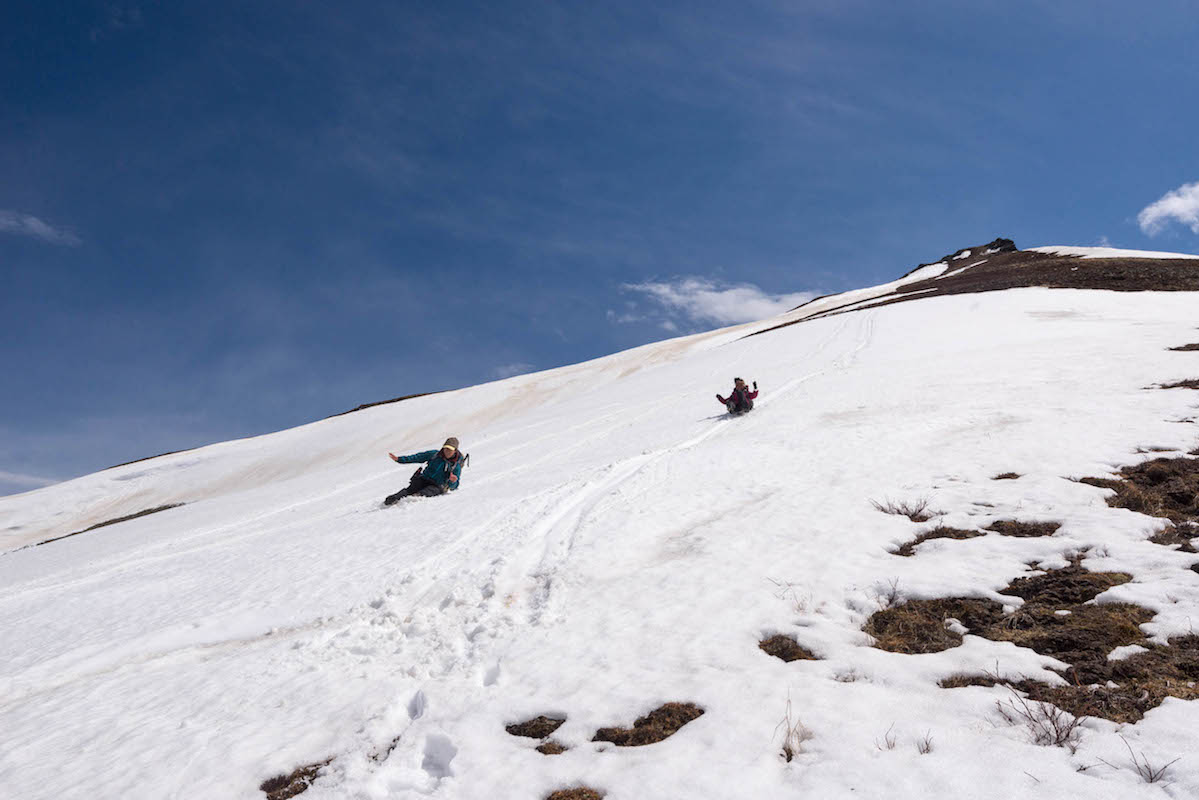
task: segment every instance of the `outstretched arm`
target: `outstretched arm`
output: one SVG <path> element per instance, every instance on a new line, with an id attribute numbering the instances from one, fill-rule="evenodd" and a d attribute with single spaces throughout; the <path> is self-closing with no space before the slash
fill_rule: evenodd
<path id="1" fill-rule="evenodd" d="M 721 404 L 727 404 L 728 402 L 725 398 L 717 394 L 716 397 Z"/>
<path id="2" fill-rule="evenodd" d="M 389 457 L 397 463 L 424 463 L 429 461 L 436 455 L 438 451 L 434 450 L 424 451 L 415 454 L 403 456 L 399 456 L 389 453 Z"/>

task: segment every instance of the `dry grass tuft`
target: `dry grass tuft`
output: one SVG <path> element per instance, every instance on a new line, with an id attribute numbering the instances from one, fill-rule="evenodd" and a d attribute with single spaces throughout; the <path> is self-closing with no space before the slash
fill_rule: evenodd
<path id="1" fill-rule="evenodd" d="M 548 740 L 537 747 L 536 750 L 541 753 L 547 755 L 556 755 L 566 752 L 569 748 L 553 740 Z"/>
<path id="2" fill-rule="evenodd" d="M 959 673 L 940 680 L 937 684 L 942 688 L 949 689 L 971 687 L 969 686 L 992 687 L 1003 684 L 1004 681 L 990 674 L 971 674 Z"/>
<path id="3" fill-rule="evenodd" d="M 274 777 L 265 781 L 258 788 L 267 795 L 268 800 L 287 800 L 300 794 L 308 789 L 321 769 L 331 763 L 332 758 L 321 762 L 299 767 L 289 774 Z"/>
<path id="4" fill-rule="evenodd" d="M 591 741 L 606 741 L 621 746 L 642 746 L 662 741 L 675 733 L 682 727 L 700 716 L 704 713 L 703 709 L 692 703 L 672 703 L 663 705 L 635 721 L 632 728 L 601 728 L 595 735 Z"/>
<path id="5" fill-rule="evenodd" d="M 1199 343 L 1193 343 L 1185 345 L 1169 348 L 1169 350 L 1174 351 L 1179 351 L 1183 352 L 1188 351 L 1199 351 Z"/>
<path id="6" fill-rule="evenodd" d="M 1020 474 L 1012 472 L 1007 472 L 994 476 L 993 480 L 1012 480 L 1020 478 L 1022 476 Z"/>
<path id="7" fill-rule="evenodd" d="M 1001 520 L 991 524 L 987 529 L 1005 536 L 1027 538 L 1052 536 L 1061 526 L 1061 522 L 1034 522 L 1014 520 Z"/>
<path id="8" fill-rule="evenodd" d="M 798 643 L 794 638 L 779 634 L 763 640 L 759 643 L 759 648 L 768 654 L 787 662 L 798 660 L 818 660 L 816 656 Z"/>
<path id="9" fill-rule="evenodd" d="M 523 722 L 507 725 L 505 729 L 508 733 L 514 736 L 541 739 L 548 737 L 564 723 L 565 719 L 550 718 L 545 716 L 539 716 Z"/>
<path id="10" fill-rule="evenodd" d="M 919 535 L 912 541 L 904 544 L 892 553 L 896 555 L 907 557 L 914 555 L 915 548 L 922 543 L 933 539 L 946 538 L 957 540 L 963 540 L 986 535 L 981 531 L 938 526 L 938 527 Z"/>
<path id="11" fill-rule="evenodd" d="M 1117 493 L 1107 499 L 1108 505 L 1168 519 L 1177 524 L 1188 522 L 1199 523 L 1199 458 L 1177 457 L 1156 459 L 1121 469 L 1121 480 L 1083 478 L 1081 482 L 1098 487 L 1112 489 Z"/>
<path id="12" fill-rule="evenodd" d="M 1199 389 L 1199 379 L 1188 379 L 1169 384 L 1163 384 L 1156 388 L 1167 389 L 1183 388 L 1188 389 Z"/>
<path id="13" fill-rule="evenodd" d="M 602 800 L 604 795 L 596 790 L 586 787 L 577 787 L 569 789 L 559 790 L 547 796 L 546 800 Z"/>
<path id="14" fill-rule="evenodd" d="M 1002 606 L 994 601 L 971 598 L 939 598 L 930 600 L 913 600 L 873 613 L 862 629 L 876 639 L 875 646 L 886 651 L 911 654 L 939 652 L 960 645 L 963 637 L 946 627 L 946 619 L 956 619 L 973 631 L 996 625 L 1002 617 Z"/>

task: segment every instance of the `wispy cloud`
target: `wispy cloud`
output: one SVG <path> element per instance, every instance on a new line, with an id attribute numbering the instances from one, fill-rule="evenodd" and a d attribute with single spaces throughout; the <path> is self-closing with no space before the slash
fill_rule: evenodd
<path id="1" fill-rule="evenodd" d="M 642 294 L 655 304 L 659 316 L 664 313 L 668 316 L 658 324 L 666 330 L 677 330 L 677 317 L 701 324 L 731 325 L 765 318 L 784 312 L 813 298 L 815 293 L 806 292 L 772 295 L 752 284 L 728 284 L 701 277 L 683 277 L 667 282 L 648 282 L 622 285 L 622 289 Z M 609 312 L 609 320 L 620 323 L 648 320 L 647 315 L 637 312 L 616 313 Z"/>
<path id="2" fill-rule="evenodd" d="M 141 9 L 135 4 L 110 3 L 106 5 L 104 12 L 104 19 L 92 27 L 89 33 L 89 37 L 92 42 L 97 42 L 109 35 L 132 29 L 141 27 L 143 20 Z"/>
<path id="3" fill-rule="evenodd" d="M 73 233 L 66 229 L 55 227 L 34 216 L 6 210 L 0 210 L 0 232 L 30 237 L 49 243 L 70 246 L 78 246 L 82 241 Z"/>
<path id="4" fill-rule="evenodd" d="M 1138 222 L 1143 232 L 1151 237 L 1163 231 L 1170 221 L 1176 221 L 1189 227 L 1194 233 L 1199 234 L 1199 182 L 1194 182 L 1180 187 L 1167 193 L 1159 199 L 1142 210 L 1138 215 Z"/>
<path id="5" fill-rule="evenodd" d="M 0 495 L 30 490 L 44 487 L 59 482 L 55 479 L 0 470 Z"/>
<path id="6" fill-rule="evenodd" d="M 495 379 L 503 379 L 532 372 L 536 369 L 535 365 L 529 363 L 519 362 L 496 366 L 491 372 L 491 376 Z"/>

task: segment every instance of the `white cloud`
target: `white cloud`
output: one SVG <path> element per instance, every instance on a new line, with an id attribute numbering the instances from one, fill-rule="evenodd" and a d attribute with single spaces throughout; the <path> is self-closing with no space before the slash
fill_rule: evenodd
<path id="1" fill-rule="evenodd" d="M 36 476 L 0 470 L 0 495 L 22 492 L 51 485 L 58 482 L 57 480 Z"/>
<path id="2" fill-rule="evenodd" d="M 650 282 L 622 285 L 623 289 L 642 293 L 658 304 L 668 315 L 685 317 L 693 322 L 721 325 L 730 325 L 766 318 L 789 310 L 813 298 L 815 293 L 804 292 L 776 295 L 769 294 L 753 284 L 726 284 L 700 277 L 684 277 L 668 282 Z M 623 315 L 628 318 L 609 316 L 617 322 L 634 321 L 635 315 Z M 668 319 L 662 326 L 671 331 L 675 323 Z"/>
<path id="3" fill-rule="evenodd" d="M 71 246 L 76 246 L 81 243 L 80 239 L 68 230 L 57 228 L 31 215 L 5 210 L 0 210 L 0 232 L 26 236 L 38 239 L 50 243 Z"/>
<path id="4" fill-rule="evenodd" d="M 498 366 L 491 370 L 492 377 L 496 379 L 503 379 L 531 372 L 535 370 L 535 365 L 529 363 L 519 362 Z"/>
<path id="5" fill-rule="evenodd" d="M 1199 182 L 1184 185 L 1168 193 L 1138 213 L 1138 222 L 1143 232 L 1151 236 L 1160 233 L 1171 220 L 1176 221 L 1189 227 L 1194 233 L 1199 234 Z"/>

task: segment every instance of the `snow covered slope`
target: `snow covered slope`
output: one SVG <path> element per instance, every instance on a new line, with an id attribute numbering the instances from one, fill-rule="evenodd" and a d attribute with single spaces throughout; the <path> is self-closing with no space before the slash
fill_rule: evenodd
<path id="1" fill-rule="evenodd" d="M 1013 692 L 999 686 L 941 689 L 942 678 L 982 674 L 1063 684 L 1063 663 L 1013 643 L 967 634 L 959 646 L 923 655 L 882 651 L 862 629 L 874 613 L 900 599 L 968 597 L 999 602 L 1015 618 L 1023 600 L 1000 592 L 1015 579 L 1069 564 L 1132 575 L 1090 603 L 1128 602 L 1150 609 L 1145 647 L 1190 633 L 1199 612 L 1198 556 L 1148 541 L 1166 521 L 1106 505 L 1110 491 L 1073 480 L 1196 447 L 1197 392 L 1151 386 L 1199 376 L 1199 353 L 1168 350 L 1196 340 L 1197 293 L 1028 288 L 957 294 L 820 317 L 829 309 L 892 293 L 891 286 L 818 301 L 774 320 L 676 339 L 570 367 L 378 407 L 283 432 L 144 461 L 0 501 L 0 796 L 7 798 L 261 798 L 264 779 L 328 761 L 303 798 L 535 798 L 583 784 L 621 798 L 1193 797 L 1199 794 L 1199 703 L 1169 697 L 1134 724 L 1087 718 L 1071 748 L 1033 744 L 1030 727 L 997 711 Z M 380 498 L 406 483 L 410 470 L 385 455 L 431 448 L 455 434 L 473 459 L 458 493 L 381 509 Z M 672 701 L 697 704 L 705 713 L 659 744 L 621 748 L 591 738 Z M 1020 538 L 992 532 L 964 541 L 930 540 L 905 559 L 890 551 L 939 524 L 977 531 L 1007 519 L 1062 522 L 1052 537 Z M 541 715 L 567 720 L 552 736 L 568 751 L 546 756 L 504 726 Z M 730 420 L 714 398 L 736 376 L 758 381 L 763 391 L 753 414 Z M 818 658 L 785 663 L 758 648 L 772 634 L 791 636 Z M 942 516 L 921 524 L 875 507 L 924 500 Z M 103 521 L 178 502 L 177 507 L 36 546 Z M 1146 784 L 1137 757 L 1159 767 L 1179 756 L 1160 783 Z M 779 756 L 789 727 L 807 732 L 790 762 Z"/>

